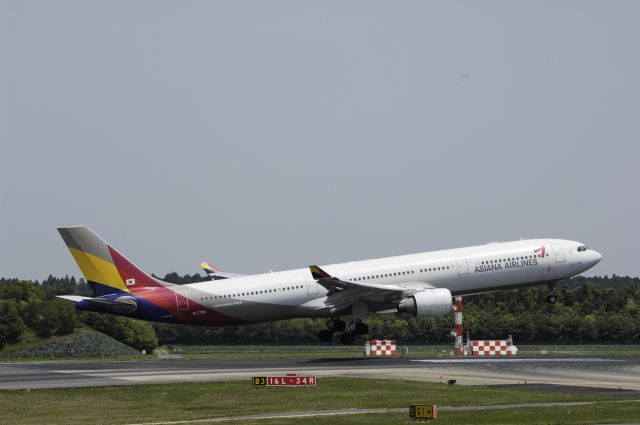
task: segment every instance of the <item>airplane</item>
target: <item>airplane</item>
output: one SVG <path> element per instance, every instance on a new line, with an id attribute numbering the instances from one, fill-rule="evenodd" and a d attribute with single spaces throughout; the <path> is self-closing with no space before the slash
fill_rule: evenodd
<path id="1" fill-rule="evenodd" d="M 231 326 L 298 318 L 327 318 L 327 328 L 320 331 L 318 336 L 321 341 L 330 342 L 337 333 L 342 344 L 353 344 L 357 336 L 368 334 L 369 328 L 363 320 L 370 313 L 405 313 L 415 316 L 447 314 L 452 310 L 452 296 L 473 294 L 546 284 L 553 290 L 557 281 L 577 275 L 591 268 L 601 260 L 601 254 L 579 242 L 559 239 L 533 239 L 483 245 L 322 266 L 312 265 L 305 268 L 235 277 L 231 280 L 211 281 L 180 285 L 164 282 L 141 270 L 86 226 L 59 227 L 59 232 L 92 290 L 95 297 L 64 295 L 58 297 L 73 301 L 76 309 L 121 315 L 142 320 L 192 325 Z M 547 298 L 548 303 L 558 301 L 552 293 Z M 341 318 L 345 316 L 352 316 L 349 325 Z"/>
<path id="2" fill-rule="evenodd" d="M 239 274 L 223 272 L 222 270 L 215 266 L 211 265 L 206 262 L 200 262 L 200 266 L 204 271 L 207 277 L 211 280 L 219 280 L 245 276 L 247 276 L 243 274 Z"/>

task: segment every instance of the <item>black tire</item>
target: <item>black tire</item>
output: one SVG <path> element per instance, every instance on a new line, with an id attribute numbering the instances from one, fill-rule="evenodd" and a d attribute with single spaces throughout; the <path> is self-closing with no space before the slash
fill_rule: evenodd
<path id="1" fill-rule="evenodd" d="M 340 320 L 336 320 L 332 322 L 331 330 L 334 332 L 344 332 L 346 329 L 346 324 L 344 321 Z"/>
<path id="2" fill-rule="evenodd" d="M 340 335 L 340 342 L 345 345 L 352 345 L 355 341 L 355 334 L 351 332 L 345 332 Z"/>
<path id="3" fill-rule="evenodd" d="M 357 322 L 354 327 L 355 334 L 360 335 L 364 335 L 369 333 L 369 326 L 365 323 L 361 322 Z"/>
<path id="4" fill-rule="evenodd" d="M 333 333 L 331 330 L 325 329 L 326 330 L 322 330 L 318 333 L 318 337 L 321 341 L 325 342 L 329 342 L 331 341 L 333 337 Z"/>
<path id="5" fill-rule="evenodd" d="M 551 294 L 547 296 L 546 300 L 548 303 L 555 304 L 558 300 L 558 296 L 553 294 Z"/>

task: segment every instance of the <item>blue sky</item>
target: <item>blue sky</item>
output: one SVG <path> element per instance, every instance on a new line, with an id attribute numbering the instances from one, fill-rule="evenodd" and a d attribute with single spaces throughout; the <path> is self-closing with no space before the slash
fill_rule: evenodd
<path id="1" fill-rule="evenodd" d="M 0 238 L 0 275 L 37 279 L 79 272 L 55 229 L 60 225 L 87 224 L 147 272 L 197 273 L 203 259 L 231 272 L 251 273 L 531 237 L 555 237 L 579 240 L 603 253 L 604 260 L 587 274 L 640 275 L 636 259 L 640 208 L 637 171 L 640 135 L 640 48 L 640 2 L 472 2 L 120 1 L 0 1 Z"/>

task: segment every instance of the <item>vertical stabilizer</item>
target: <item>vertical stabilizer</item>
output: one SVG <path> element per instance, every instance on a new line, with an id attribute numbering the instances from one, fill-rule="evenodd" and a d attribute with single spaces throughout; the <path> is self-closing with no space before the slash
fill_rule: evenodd
<path id="1" fill-rule="evenodd" d="M 171 285 L 152 277 L 137 267 L 86 226 L 58 227 L 59 232 L 80 269 L 96 296 L 106 295 L 123 292 L 128 293 L 135 293 L 137 289 Z"/>

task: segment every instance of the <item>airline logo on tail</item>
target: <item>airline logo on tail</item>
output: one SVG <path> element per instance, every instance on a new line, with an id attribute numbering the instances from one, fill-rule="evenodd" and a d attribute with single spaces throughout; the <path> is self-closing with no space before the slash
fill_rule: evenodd
<path id="1" fill-rule="evenodd" d="M 211 265 L 206 262 L 201 262 L 203 263 L 200 263 L 201 268 L 203 269 L 207 276 L 208 277 L 213 278 L 217 273 L 221 273 L 223 271 L 222 270 L 216 267 Z"/>
<path id="2" fill-rule="evenodd" d="M 176 291 L 177 285 L 157 279 L 137 267 L 110 245 L 85 226 L 72 226 L 58 229 L 64 241 L 92 290 L 95 297 L 71 295 L 62 295 L 58 297 L 75 302 L 75 309 L 108 313 L 122 314 L 132 317 L 148 320 L 188 324 L 217 324 L 236 325 L 246 323 L 246 321 L 216 311 L 198 303 L 196 299 L 189 298 L 188 290 Z"/>

